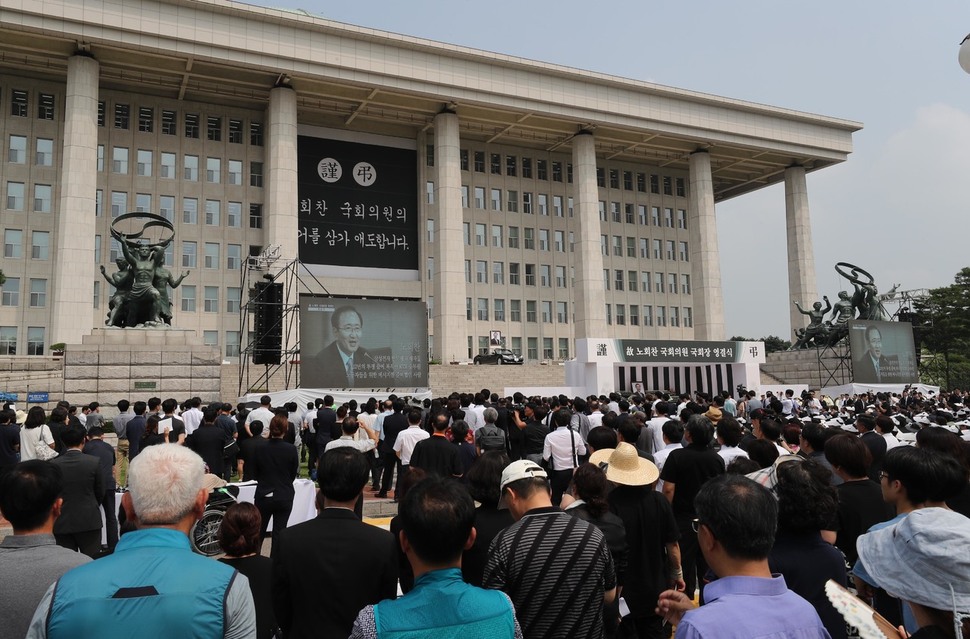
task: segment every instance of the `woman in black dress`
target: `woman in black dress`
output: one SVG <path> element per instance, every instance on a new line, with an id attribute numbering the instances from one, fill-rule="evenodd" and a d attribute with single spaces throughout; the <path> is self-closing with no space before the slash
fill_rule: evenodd
<path id="1" fill-rule="evenodd" d="M 261 538 L 266 537 L 270 517 L 273 517 L 273 545 L 276 546 L 281 531 L 286 528 L 293 504 L 295 492 L 293 484 L 298 475 L 299 463 L 299 454 L 296 446 L 283 440 L 290 425 L 285 415 L 277 415 L 270 421 L 269 442 L 257 450 L 254 456 L 254 473 L 257 484 L 254 502 L 262 517 Z"/>
<path id="2" fill-rule="evenodd" d="M 271 560 L 259 554 L 261 543 L 261 518 L 259 510 L 252 504 L 242 502 L 231 505 L 226 511 L 218 532 L 219 545 L 226 554 L 220 561 L 231 566 L 248 578 L 254 601 L 256 614 L 256 639 L 270 639 L 275 636 L 277 624 L 272 604 Z"/>

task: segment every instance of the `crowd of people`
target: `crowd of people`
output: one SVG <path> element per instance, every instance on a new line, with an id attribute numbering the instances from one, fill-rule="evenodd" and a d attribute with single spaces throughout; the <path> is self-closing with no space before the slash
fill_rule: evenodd
<path id="1" fill-rule="evenodd" d="M 501 397 L 487 390 L 421 401 L 399 396 L 338 404 L 328 395 L 302 408 L 263 397 L 258 407 L 168 399 L 117 403 L 118 415 L 107 421 L 99 405 L 0 410 L 0 510 L 15 530 L 0 543 L 0 607 L 9 623 L 0 626 L 0 637 L 129 636 L 138 628 L 159 636 L 238 637 L 669 637 L 674 626 L 678 637 L 849 637 L 846 621 L 825 595 L 829 580 L 852 589 L 907 637 L 970 637 L 970 444 L 963 438 L 970 410 L 961 391 L 926 396 L 908 388 L 900 392 L 830 398 L 813 393 L 671 394 L 528 397 Z M 211 486 L 233 479 L 257 481 L 254 504 L 234 503 L 225 514 L 218 537 L 225 556 L 217 561 L 192 553 L 187 536 L 205 508 Z M 316 518 L 288 527 L 295 482 L 303 466 L 319 486 Z M 387 531 L 361 520 L 364 495 L 399 504 Z M 269 557 L 261 554 L 270 519 L 273 525 Z M 117 449 L 104 441 L 105 430 L 118 434 Z"/>

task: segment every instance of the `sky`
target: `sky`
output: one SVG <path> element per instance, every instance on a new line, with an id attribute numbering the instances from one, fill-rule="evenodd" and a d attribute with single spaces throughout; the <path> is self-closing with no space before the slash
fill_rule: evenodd
<path id="1" fill-rule="evenodd" d="M 315 0 L 277 0 L 272 4 L 308 11 L 333 20 L 681 88 L 862 122 L 865 128 L 853 135 L 854 150 L 847 162 L 809 174 L 808 182 L 818 293 L 834 299 L 849 284 L 833 270 L 840 260 L 868 269 L 882 292 L 899 283 L 901 291 L 951 285 L 955 274 L 970 261 L 970 78 L 957 63 L 959 44 L 970 31 L 970 3 L 946 0 L 928 2 L 819 0 L 815 2 L 671 0 L 554 1 L 380 0 L 338 3 Z M 716 205 L 727 336 L 790 335 L 784 190 L 779 184 Z"/>

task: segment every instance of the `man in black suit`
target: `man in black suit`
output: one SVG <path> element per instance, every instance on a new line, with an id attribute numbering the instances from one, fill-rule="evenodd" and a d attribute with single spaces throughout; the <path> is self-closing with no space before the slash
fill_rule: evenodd
<path id="1" fill-rule="evenodd" d="M 383 431 L 384 437 L 380 442 L 380 452 L 382 457 L 383 473 L 380 492 L 376 495 L 380 498 L 386 498 L 390 489 L 395 471 L 397 470 L 398 480 L 395 486 L 395 500 L 400 486 L 401 462 L 394 450 L 394 446 L 399 433 L 408 428 L 408 421 L 406 416 L 403 412 L 405 405 L 404 400 L 399 398 L 393 401 L 392 406 L 393 413 L 385 416 L 383 420 Z"/>
<path id="2" fill-rule="evenodd" d="M 119 536 L 116 499 L 115 500 L 116 483 L 114 477 L 114 467 L 116 463 L 115 451 L 111 445 L 103 441 L 103 431 L 100 427 L 94 426 L 88 432 L 88 441 L 83 445 L 82 453 L 98 458 L 102 476 L 103 493 L 101 504 L 104 514 L 108 550 L 113 551 L 118 541 Z"/>
<path id="3" fill-rule="evenodd" d="M 61 515 L 55 522 L 53 531 L 57 544 L 71 550 L 78 550 L 93 558 L 100 556 L 101 524 L 100 505 L 104 494 L 104 486 L 100 463 L 97 458 L 82 453 L 85 436 L 84 430 L 79 428 L 68 428 L 62 434 L 62 440 L 66 448 L 65 453 L 50 461 L 60 468 L 64 481 L 63 503 Z"/>
<path id="4" fill-rule="evenodd" d="M 882 340 L 880 331 L 875 325 L 871 325 L 866 328 L 865 339 L 867 349 L 864 355 L 853 363 L 853 379 L 859 383 L 897 383 L 901 381 L 900 364 L 897 356 L 887 356 L 882 354 Z"/>
<path id="5" fill-rule="evenodd" d="M 140 451 L 142 437 L 147 427 L 147 423 L 144 415 L 147 409 L 147 404 L 142 401 L 136 401 L 133 406 L 134 416 L 129 420 L 125 426 L 126 437 L 128 441 L 128 458 L 129 462 L 135 458 Z"/>
<path id="6" fill-rule="evenodd" d="M 317 354 L 316 361 L 320 385 L 325 388 L 352 388 L 365 385 L 368 378 L 367 366 L 375 363 L 370 354 L 360 346 L 363 327 L 363 318 L 356 308 L 348 305 L 337 308 L 330 318 L 335 337 L 332 343 Z"/>
<path id="7" fill-rule="evenodd" d="M 445 434 L 448 424 L 446 419 L 440 418 L 434 422 L 434 432 L 431 437 L 418 442 L 415 446 L 410 459 L 410 468 L 420 468 L 430 475 L 435 475 L 443 477 L 460 477 L 463 473 L 463 469 L 460 459 L 458 446 L 447 440 Z"/>
<path id="8" fill-rule="evenodd" d="M 206 407 L 203 413 L 203 420 L 201 426 L 185 439 L 185 446 L 194 451 L 204 460 L 209 469 L 209 473 L 222 477 L 225 469 L 225 462 L 223 452 L 227 442 L 224 431 L 215 424 L 221 404 L 214 404 Z M 135 442 L 130 442 L 133 449 Z"/>
<path id="9" fill-rule="evenodd" d="M 341 434 L 337 434 L 334 438 L 334 430 L 339 429 L 336 412 L 333 407 L 334 399 L 332 395 L 326 395 L 323 400 L 322 406 L 318 406 L 317 415 L 313 423 L 316 434 L 316 443 L 318 453 L 321 459 L 327 445 L 333 439 L 338 439 Z"/>
<path id="10" fill-rule="evenodd" d="M 396 541 L 391 533 L 364 523 L 353 513 L 353 508 L 368 480 L 369 464 L 363 453 L 348 447 L 340 447 L 327 452 L 321 459 L 318 476 L 321 488 L 318 497 L 319 514 L 315 519 L 288 528 L 281 533 L 278 546 L 274 544 L 273 567 L 273 607 L 284 636 L 291 639 L 349 636 L 358 611 L 367 605 L 396 597 L 398 572 Z M 326 593 L 325 597 L 313 597 L 311 593 Z"/>
<path id="11" fill-rule="evenodd" d="M 861 414 L 856 417 L 855 427 L 860 434 L 860 440 L 864 443 L 871 453 L 872 461 L 867 473 L 870 479 L 876 482 L 880 482 L 880 473 L 885 456 L 888 448 L 887 443 L 884 437 L 875 431 L 875 418 L 867 414 Z"/>
<path id="12" fill-rule="evenodd" d="M 261 436 L 264 426 L 261 421 L 257 420 L 250 423 L 250 428 L 252 436 L 245 439 L 239 444 L 240 450 L 239 455 L 239 459 L 242 463 L 241 482 L 255 481 L 255 477 L 254 462 L 256 453 L 260 448 L 268 443 L 268 439 Z"/>
<path id="13" fill-rule="evenodd" d="M 59 454 L 63 454 L 67 450 L 62 440 L 62 434 L 68 427 L 68 414 L 65 408 L 58 406 L 51 411 L 48 426 L 55 443 L 55 449 Z"/>

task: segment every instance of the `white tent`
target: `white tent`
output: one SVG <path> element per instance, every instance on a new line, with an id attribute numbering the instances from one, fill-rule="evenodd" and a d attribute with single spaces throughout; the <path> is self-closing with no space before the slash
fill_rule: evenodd
<path id="1" fill-rule="evenodd" d="M 365 403 L 372 397 L 381 400 L 386 399 L 388 395 L 394 393 L 401 397 L 408 396 L 422 400 L 431 398 L 431 391 L 427 389 L 409 389 L 397 391 L 387 390 L 379 392 L 365 391 L 338 391 L 323 389 L 296 388 L 298 389 L 287 390 L 269 393 L 253 393 L 245 395 L 237 400 L 243 402 L 259 402 L 263 394 L 271 397 L 273 406 L 281 406 L 289 402 L 295 402 L 301 409 L 305 409 L 307 404 L 331 394 L 338 406 L 353 399 L 360 405 Z"/>
<path id="2" fill-rule="evenodd" d="M 901 393 L 908 385 L 910 390 L 922 392 L 924 396 L 935 395 L 939 393 L 940 387 L 923 384 L 872 384 L 851 383 L 842 385 L 826 387 L 821 390 L 822 393 L 831 397 L 836 398 L 843 394 L 854 395 L 869 392 L 877 393 L 881 392 L 886 393 Z"/>

